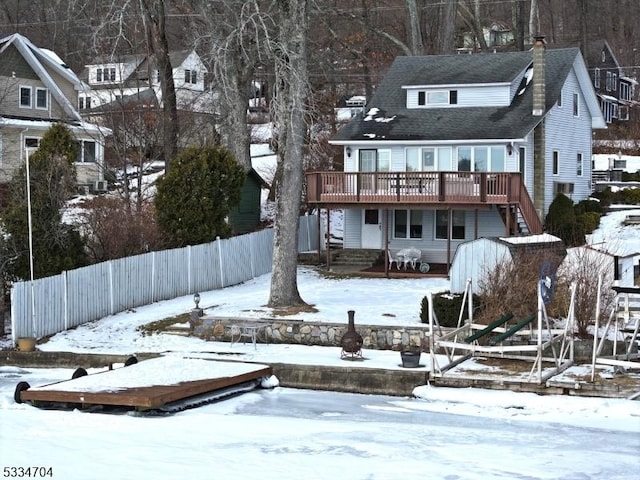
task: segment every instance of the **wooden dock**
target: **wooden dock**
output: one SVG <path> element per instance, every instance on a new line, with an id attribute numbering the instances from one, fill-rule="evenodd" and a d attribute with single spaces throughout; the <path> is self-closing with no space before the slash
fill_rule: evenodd
<path id="1" fill-rule="evenodd" d="M 39 407 L 54 408 L 85 408 L 92 406 L 126 407 L 138 410 L 151 410 L 162 409 L 170 405 L 191 400 L 201 402 L 208 396 L 214 398 L 222 392 L 233 393 L 235 388 L 241 391 L 251 389 L 260 384 L 262 378 L 272 376 L 272 368 L 266 365 L 236 362 L 216 361 L 170 356 L 147 360 L 123 367 L 39 387 L 22 386 L 16 390 L 16 399 Z"/>

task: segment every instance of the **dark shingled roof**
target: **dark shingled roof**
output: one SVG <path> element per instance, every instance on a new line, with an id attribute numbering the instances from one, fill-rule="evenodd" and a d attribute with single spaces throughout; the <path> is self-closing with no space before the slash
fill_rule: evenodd
<path id="1" fill-rule="evenodd" d="M 523 95 L 516 95 L 509 106 L 430 108 L 406 109 L 406 86 L 419 86 L 442 85 L 457 86 L 482 83 L 512 83 L 533 63 L 533 51 L 483 54 L 410 57 L 398 57 L 393 63 L 364 112 L 353 119 L 333 136 L 332 141 L 394 140 L 399 141 L 421 140 L 430 141 L 524 138 L 542 118 L 532 116 L 533 101 L 532 84 L 528 86 Z M 546 112 L 553 106 L 579 52 L 578 48 L 550 49 L 545 51 L 546 103 Z M 375 115 L 367 116 L 371 109 L 379 109 Z"/>

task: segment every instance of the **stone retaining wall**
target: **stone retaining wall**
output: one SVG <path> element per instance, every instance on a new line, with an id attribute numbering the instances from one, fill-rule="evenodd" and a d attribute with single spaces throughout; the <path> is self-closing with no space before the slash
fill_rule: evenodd
<path id="1" fill-rule="evenodd" d="M 347 329 L 347 323 L 330 323 L 293 320 L 257 319 L 205 316 L 194 322 L 193 335 L 209 340 L 226 341 L 233 341 L 239 338 L 243 324 L 254 324 L 258 326 L 257 343 L 280 343 L 325 346 L 340 346 L 341 339 Z M 428 325 L 417 325 L 409 327 L 358 324 L 357 321 L 355 325 L 356 330 L 363 338 L 363 348 L 387 350 L 399 350 L 404 347 L 420 345 L 426 352 L 429 329 Z"/>

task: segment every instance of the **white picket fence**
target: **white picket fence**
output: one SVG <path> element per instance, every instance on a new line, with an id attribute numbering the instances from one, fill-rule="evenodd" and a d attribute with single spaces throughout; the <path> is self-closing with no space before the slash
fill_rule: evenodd
<path id="1" fill-rule="evenodd" d="M 11 291 L 11 310 L 12 336 L 14 343 L 18 337 L 42 337 L 60 332 L 76 326 L 136 307 L 182 296 L 231 286 L 270 272 L 272 267 L 273 245 L 273 229 L 266 229 L 261 231 L 199 245 L 148 253 L 100 263 L 33 281 L 15 282 Z M 298 252 L 318 250 L 318 228 L 316 215 L 300 216 Z"/>

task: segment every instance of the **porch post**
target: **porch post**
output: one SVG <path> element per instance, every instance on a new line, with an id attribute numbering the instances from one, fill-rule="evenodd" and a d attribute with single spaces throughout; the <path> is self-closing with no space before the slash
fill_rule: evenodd
<path id="1" fill-rule="evenodd" d="M 478 239 L 478 210 L 477 207 L 474 211 L 474 239 Z"/>
<path id="2" fill-rule="evenodd" d="M 388 255 L 389 249 L 389 237 L 388 233 L 389 223 L 389 210 L 383 210 L 384 218 L 384 236 L 385 234 L 384 244 L 385 252 L 384 250 L 385 268 L 385 277 L 389 278 L 389 259 Z"/>
<path id="3" fill-rule="evenodd" d="M 318 208 L 317 223 L 317 234 L 318 238 L 317 239 L 318 241 L 317 262 L 319 266 L 321 262 L 321 248 L 322 244 L 321 231 L 321 208 Z M 327 215 L 328 217 L 330 213 L 328 209 L 327 208 Z"/>
<path id="4" fill-rule="evenodd" d="M 452 227 L 452 210 L 449 206 L 448 211 L 448 223 L 447 246 L 447 269 L 448 271 L 450 267 L 451 251 Z"/>
<path id="5" fill-rule="evenodd" d="M 330 269 L 331 264 L 330 245 L 330 218 L 329 211 L 327 211 L 327 222 L 326 243 L 326 257 L 327 271 L 331 270 Z"/>

